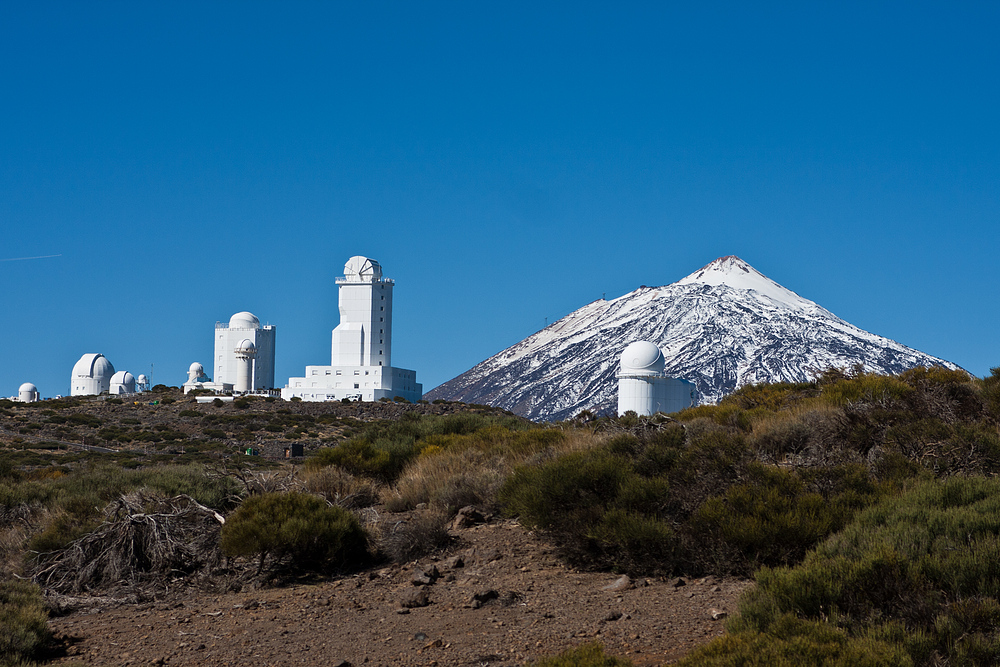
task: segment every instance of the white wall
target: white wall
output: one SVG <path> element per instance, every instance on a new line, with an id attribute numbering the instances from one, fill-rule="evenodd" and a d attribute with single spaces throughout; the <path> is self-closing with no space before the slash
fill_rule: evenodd
<path id="1" fill-rule="evenodd" d="M 227 324 L 217 323 L 215 331 L 215 348 L 213 362 L 214 374 L 213 383 L 236 385 L 240 366 L 239 362 L 235 354 L 236 347 L 244 340 L 252 340 L 257 350 L 253 373 L 253 386 L 254 390 L 274 388 L 275 328 L 272 324 L 258 328 L 229 328 Z"/>

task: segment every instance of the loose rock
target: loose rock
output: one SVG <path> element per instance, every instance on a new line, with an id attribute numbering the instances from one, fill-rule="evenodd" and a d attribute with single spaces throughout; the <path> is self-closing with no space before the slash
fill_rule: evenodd
<path id="1" fill-rule="evenodd" d="M 430 604 L 429 594 L 425 588 L 407 590 L 400 598 L 399 603 L 402 608 L 407 609 L 425 607 Z"/>
<path id="2" fill-rule="evenodd" d="M 486 517 L 473 506 L 469 505 L 460 509 L 457 514 L 451 525 L 452 529 L 456 530 L 468 528 L 478 524 L 486 523 Z"/>
<path id="3" fill-rule="evenodd" d="M 610 584 L 602 588 L 602 590 L 611 591 L 623 591 L 632 588 L 632 580 L 626 575 L 622 575 L 622 576 Z"/>

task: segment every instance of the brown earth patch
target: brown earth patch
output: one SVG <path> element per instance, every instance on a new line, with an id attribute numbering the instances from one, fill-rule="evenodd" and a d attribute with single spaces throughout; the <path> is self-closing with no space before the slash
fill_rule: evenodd
<path id="1" fill-rule="evenodd" d="M 577 571 L 558 561 L 551 546 L 511 520 L 452 530 L 456 543 L 446 552 L 404 565 L 378 568 L 335 579 L 218 595 L 185 590 L 166 594 L 154 602 L 132 605 L 105 600 L 50 621 L 66 650 L 63 660 L 92 665 L 304 665 L 517 665 L 585 643 L 601 642 L 609 653 L 628 657 L 638 665 L 668 664 L 723 633 L 722 618 L 735 610 L 737 598 L 750 582 L 712 577 L 687 581 L 657 578 L 625 580 L 614 574 Z"/>

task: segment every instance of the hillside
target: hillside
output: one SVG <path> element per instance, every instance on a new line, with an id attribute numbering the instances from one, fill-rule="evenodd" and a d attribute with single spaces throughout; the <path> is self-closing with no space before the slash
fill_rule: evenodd
<path id="1" fill-rule="evenodd" d="M 1000 528 L 1000 368 L 987 379 L 938 367 L 912 369 L 895 376 L 829 370 L 812 382 L 747 385 L 714 404 L 667 416 L 581 419 L 544 426 L 493 408 L 452 404 L 287 404 L 263 400 L 201 406 L 169 389 L 133 404 L 99 398 L 22 404 L 0 401 L 0 614 L 8 630 L 0 638 L 0 663 L 166 664 L 303 663 L 360 664 L 519 665 L 597 642 L 622 665 L 854 664 L 995 665 L 1000 654 L 1000 588 L 994 566 Z M 88 440 L 91 451 L 65 447 L 33 433 Z M 305 460 L 284 458 L 285 443 L 308 445 Z M 252 442 L 275 457 L 243 454 Z"/>
<path id="2" fill-rule="evenodd" d="M 617 374 L 621 351 L 631 342 L 642 339 L 654 342 L 664 351 L 666 374 L 694 382 L 703 403 L 713 403 L 744 384 L 766 382 L 805 382 L 831 367 L 852 368 L 858 365 L 871 372 L 893 374 L 921 365 L 958 366 L 855 327 L 814 303 L 777 284 L 737 257 L 722 257 L 673 284 L 661 287 L 643 287 L 615 299 L 594 301 L 425 394 L 425 398 L 495 405 L 539 422 L 565 420 L 586 409 L 601 413 L 613 410 L 617 404 Z"/>

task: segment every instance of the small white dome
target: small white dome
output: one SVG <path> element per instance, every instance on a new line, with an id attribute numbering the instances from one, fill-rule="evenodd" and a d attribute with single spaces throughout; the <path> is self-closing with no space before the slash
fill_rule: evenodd
<path id="1" fill-rule="evenodd" d="M 37 388 L 32 382 L 26 382 L 19 386 L 19 393 L 26 392 L 38 392 Z"/>
<path id="2" fill-rule="evenodd" d="M 240 353 L 247 354 L 252 354 L 256 353 L 256 348 L 253 342 L 245 338 L 236 348 L 235 352 L 238 354 Z"/>
<path id="3" fill-rule="evenodd" d="M 146 375 L 142 374 L 141 374 L 137 377 L 136 381 L 141 384 L 146 384 L 148 383 L 148 379 Z"/>
<path id="4" fill-rule="evenodd" d="M 250 312 L 243 311 L 233 315 L 229 322 L 229 329 L 260 329 L 260 322 L 258 318 Z"/>
<path id="5" fill-rule="evenodd" d="M 665 365 L 665 360 L 661 351 L 655 344 L 647 341 L 638 341 L 630 344 L 626 347 L 621 356 L 621 372 L 627 374 L 633 373 L 640 374 L 657 374 L 662 373 Z"/>
<path id="6" fill-rule="evenodd" d="M 134 385 L 135 380 L 134 376 L 130 373 L 126 371 L 117 371 L 111 378 L 111 382 L 114 383 L 124 384 L 133 383 Z"/>
<path id="7" fill-rule="evenodd" d="M 193 362 L 189 368 L 189 373 L 195 373 L 199 375 L 204 374 L 204 368 L 202 364 L 198 362 Z M 140 378 L 140 382 L 145 377 L 141 375 Z"/>

